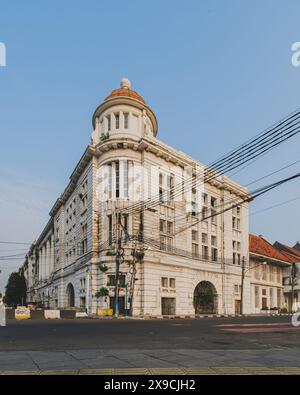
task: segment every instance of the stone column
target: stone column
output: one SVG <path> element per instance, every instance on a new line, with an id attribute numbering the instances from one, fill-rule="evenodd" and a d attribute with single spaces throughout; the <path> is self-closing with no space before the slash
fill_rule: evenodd
<path id="1" fill-rule="evenodd" d="M 45 280 L 48 276 L 48 242 L 47 240 L 44 247 L 45 251 L 44 249 L 45 253 L 44 266 Z"/>
<path id="2" fill-rule="evenodd" d="M 40 248 L 39 253 L 39 260 L 38 275 L 38 280 L 41 280 L 42 278 L 42 251 Z"/>
<path id="3" fill-rule="evenodd" d="M 44 277 L 44 248 L 42 245 L 41 252 L 41 278 L 43 281 Z"/>
<path id="4" fill-rule="evenodd" d="M 51 261 L 51 266 L 50 275 L 54 270 L 55 263 L 54 261 L 55 257 L 54 256 L 54 235 L 52 235 L 50 241 Z"/>

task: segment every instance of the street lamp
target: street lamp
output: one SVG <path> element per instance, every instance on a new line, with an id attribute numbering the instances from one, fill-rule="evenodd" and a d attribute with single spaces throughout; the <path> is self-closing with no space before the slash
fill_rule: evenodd
<path id="1" fill-rule="evenodd" d="M 245 274 L 249 271 L 253 269 L 262 265 L 266 265 L 268 263 L 265 261 L 256 265 L 252 267 L 251 268 L 249 264 L 249 266 L 246 270 L 245 267 L 245 257 L 243 257 L 242 262 L 242 271 L 241 288 L 241 301 L 240 312 L 242 316 L 243 314 L 243 302 L 244 284 Z"/>

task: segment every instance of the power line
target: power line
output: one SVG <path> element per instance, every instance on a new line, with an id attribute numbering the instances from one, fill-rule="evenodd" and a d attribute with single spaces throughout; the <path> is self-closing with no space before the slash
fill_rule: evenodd
<path id="1" fill-rule="evenodd" d="M 224 175 L 219 173 L 221 172 L 231 171 L 245 163 L 258 157 L 266 153 L 271 149 L 297 134 L 300 130 L 299 121 L 297 121 L 296 128 L 294 124 L 285 128 L 282 125 L 287 122 L 290 118 L 280 122 L 280 126 L 272 129 L 266 133 L 265 142 L 262 137 L 259 139 L 252 139 L 249 144 L 245 144 L 241 148 L 236 150 L 228 156 L 229 162 L 225 163 L 223 158 L 221 165 L 216 162 L 212 164 L 212 168 L 205 168 L 204 182 L 208 182 Z M 128 212 L 140 208 L 147 208 L 159 204 L 160 200 L 159 194 L 155 200 L 153 197 L 149 198 L 142 202 L 133 204 L 129 207 L 121 209 L 121 212 L 124 211 Z M 186 189 L 187 184 L 193 182 L 193 177 L 189 177 L 191 179 L 187 181 L 183 189 L 182 185 L 173 188 L 171 192 L 174 195 L 184 192 Z M 245 151 L 245 147 L 249 147 L 250 143 L 251 149 L 247 152 Z M 294 119 L 286 124 L 289 125 L 295 121 Z M 175 189 L 179 187 L 181 189 L 175 193 Z M 272 134 L 271 140 L 269 137 L 270 131 L 272 131 L 271 136 Z M 291 128 L 293 129 L 287 132 L 285 132 Z M 299 112 L 292 117 L 300 114 Z M 232 156 L 235 152 L 236 157 Z M 254 140 L 257 143 L 253 144 Z M 300 118 L 298 115 L 296 119 Z"/>
<path id="2" fill-rule="evenodd" d="M 268 177 L 278 173 L 282 171 L 295 165 L 296 164 L 300 163 L 300 160 L 298 160 L 281 168 L 268 174 L 257 179 L 245 185 L 245 187 L 249 186 L 262 180 Z"/>
<path id="3" fill-rule="evenodd" d="M 249 214 L 250 216 L 254 215 L 270 210 L 274 208 L 279 207 L 284 205 L 295 201 L 300 199 L 300 195 L 299 197 L 294 198 L 271 206 L 265 208 L 254 212 Z"/>
<path id="4" fill-rule="evenodd" d="M 242 203 L 249 202 L 254 199 L 267 192 L 283 184 L 299 177 L 300 177 L 300 173 L 298 173 L 292 176 L 276 182 L 267 186 L 259 188 L 255 194 L 247 198 L 242 200 L 242 201 L 227 208 L 222 211 L 217 213 L 213 215 L 208 216 L 199 220 L 198 220 L 193 224 L 188 225 L 186 228 L 179 231 L 175 233 L 175 235 L 193 226 L 197 223 L 208 219 L 216 215 L 218 215 L 226 212 L 236 207 L 241 205 Z"/>

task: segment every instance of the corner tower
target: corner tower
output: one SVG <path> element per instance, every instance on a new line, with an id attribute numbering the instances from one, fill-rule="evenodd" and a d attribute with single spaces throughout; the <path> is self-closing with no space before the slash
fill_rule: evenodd
<path id="1" fill-rule="evenodd" d="M 116 137 L 133 137 L 140 138 L 144 136 L 151 137 L 156 137 L 158 127 L 157 120 L 154 113 L 141 96 L 135 91 L 131 89 L 131 83 L 127 78 L 123 78 L 120 84 L 120 88 L 113 90 L 97 108 L 94 113 L 92 121 L 93 123 L 92 144 L 97 145 L 101 140 L 107 136 Z"/>

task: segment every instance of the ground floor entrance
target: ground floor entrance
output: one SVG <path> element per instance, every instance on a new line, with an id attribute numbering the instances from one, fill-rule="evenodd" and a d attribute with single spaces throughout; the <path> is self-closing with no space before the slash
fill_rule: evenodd
<path id="1" fill-rule="evenodd" d="M 118 300 L 119 310 L 119 314 L 124 315 L 126 314 L 125 297 L 126 296 L 119 296 Z M 109 298 L 110 304 L 110 309 L 112 309 L 114 310 L 115 301 L 115 297 L 111 297 Z"/>
<path id="2" fill-rule="evenodd" d="M 218 298 L 216 289 L 212 283 L 207 281 L 201 281 L 196 287 L 194 291 L 194 302 L 195 314 L 216 314 L 218 306 Z"/>
<path id="3" fill-rule="evenodd" d="M 176 313 L 176 299 L 174 298 L 166 297 L 162 297 L 161 300 L 161 314 L 164 315 L 175 315 Z"/>

